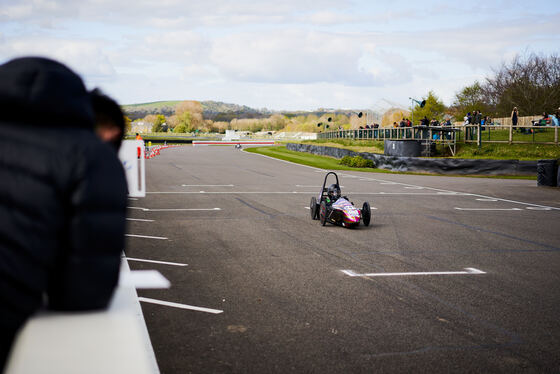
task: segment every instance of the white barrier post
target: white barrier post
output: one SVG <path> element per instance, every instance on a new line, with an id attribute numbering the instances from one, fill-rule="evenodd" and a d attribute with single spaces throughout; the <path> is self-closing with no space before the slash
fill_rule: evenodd
<path id="1" fill-rule="evenodd" d="M 145 170 L 144 141 L 140 140 L 124 140 L 119 151 L 119 158 L 121 161 L 125 170 L 129 194 L 130 197 L 145 197 Z"/>

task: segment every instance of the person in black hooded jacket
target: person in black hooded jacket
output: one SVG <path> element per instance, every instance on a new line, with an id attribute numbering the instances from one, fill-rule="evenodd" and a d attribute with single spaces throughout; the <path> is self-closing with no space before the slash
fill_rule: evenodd
<path id="1" fill-rule="evenodd" d="M 79 311 L 105 308 L 108 304 L 118 280 L 121 253 L 124 248 L 126 197 L 126 182 L 123 169 L 114 149 L 97 138 L 94 132 L 94 115 L 90 97 L 80 77 L 65 66 L 55 61 L 43 58 L 28 57 L 12 60 L 0 66 L 0 373 L 6 359 L 15 334 L 30 316 L 40 308 L 68 311 Z"/>

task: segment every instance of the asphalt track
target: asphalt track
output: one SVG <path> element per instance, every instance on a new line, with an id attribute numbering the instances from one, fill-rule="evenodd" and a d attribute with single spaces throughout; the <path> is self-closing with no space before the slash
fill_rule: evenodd
<path id="1" fill-rule="evenodd" d="M 157 269 L 173 283 L 171 289 L 139 291 L 144 315 L 161 373 L 282 373 L 543 372 L 560 371 L 560 189 L 536 187 L 536 181 L 445 177 L 339 172 L 344 193 L 359 207 L 366 200 L 374 207 L 372 225 L 355 229 L 321 225 L 310 218 L 309 199 L 317 194 L 325 172 L 225 147 L 186 147 L 164 150 L 159 157 L 147 161 L 147 197 L 130 201 L 129 218 L 128 233 L 143 237 L 128 236 L 126 252 L 132 269 Z M 145 262 L 139 260 L 164 261 L 172 264 Z M 154 303 L 158 301 L 172 302 L 172 306 Z M 183 309 L 192 306 L 206 309 Z"/>

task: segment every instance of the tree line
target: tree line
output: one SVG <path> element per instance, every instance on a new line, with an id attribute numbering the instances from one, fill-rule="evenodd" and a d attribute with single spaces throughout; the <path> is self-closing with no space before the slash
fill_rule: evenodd
<path id="1" fill-rule="evenodd" d="M 455 96 L 452 104 L 447 108 L 432 90 L 424 98 L 426 104 L 422 107 L 416 105 L 412 110 L 412 116 L 416 125 L 424 117 L 430 120 L 434 119 L 440 122 L 445 119 L 452 119 L 456 122 L 463 122 L 464 117 L 468 114 L 477 111 L 492 118 L 510 117 L 515 106 L 517 108 L 520 116 L 530 116 L 555 113 L 560 108 L 560 58 L 556 53 L 547 56 L 531 53 L 523 55 L 516 55 L 511 61 L 502 63 L 499 67 L 493 68 L 491 74 L 483 79 L 461 89 Z"/>
<path id="2" fill-rule="evenodd" d="M 517 55 L 511 61 L 502 63 L 499 67 L 492 69 L 492 74 L 480 82 L 476 81 L 472 85 L 465 87 L 456 94 L 453 104 L 449 109 L 457 120 L 464 117 L 466 113 L 478 110 L 493 117 L 510 117 L 513 108 L 517 107 L 521 116 L 528 116 L 554 113 L 560 107 L 560 56 L 553 54 L 547 56 L 532 53 L 523 55 Z"/>
<path id="3" fill-rule="evenodd" d="M 174 115 L 166 116 L 162 114 L 149 114 L 145 118 L 134 121 L 147 123 L 153 132 L 191 133 L 195 132 L 208 133 L 225 133 L 225 130 L 233 130 L 257 132 L 267 131 L 316 132 L 341 127 L 345 129 L 356 128 L 361 125 L 365 125 L 365 118 L 358 118 L 357 114 L 348 115 L 340 113 L 325 113 L 321 115 L 313 114 L 286 115 L 277 113 L 264 118 L 234 118 L 229 121 L 216 121 L 204 118 L 202 104 L 197 101 L 184 101 L 177 104 Z M 324 123 L 329 125 L 321 125 Z"/>

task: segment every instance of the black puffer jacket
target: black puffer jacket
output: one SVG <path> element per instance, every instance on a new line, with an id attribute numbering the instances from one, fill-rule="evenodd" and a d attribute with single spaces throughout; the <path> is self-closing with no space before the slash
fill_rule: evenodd
<path id="1" fill-rule="evenodd" d="M 80 78 L 64 66 L 51 60 L 36 58 L 26 58 L 12 61 L 0 66 L 0 327 L 7 329 L 20 326 L 28 316 L 41 307 L 46 296 L 48 307 L 61 310 L 86 310 L 106 307 L 117 284 L 121 251 L 124 247 L 126 196 L 126 183 L 123 170 L 115 152 L 107 145 L 98 140 L 93 131 L 93 114 L 88 94 Z"/>

